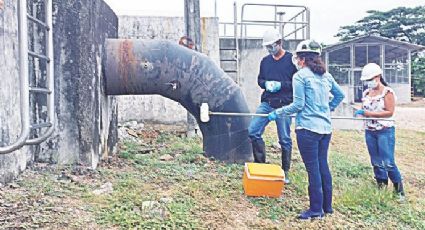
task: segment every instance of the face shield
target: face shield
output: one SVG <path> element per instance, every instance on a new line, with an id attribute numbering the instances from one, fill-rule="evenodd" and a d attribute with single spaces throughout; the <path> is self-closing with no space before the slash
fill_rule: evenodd
<path id="1" fill-rule="evenodd" d="M 271 55 L 276 56 L 278 53 L 281 47 L 280 44 L 279 44 L 276 42 L 270 45 L 267 45 L 265 46 L 267 50 Z"/>

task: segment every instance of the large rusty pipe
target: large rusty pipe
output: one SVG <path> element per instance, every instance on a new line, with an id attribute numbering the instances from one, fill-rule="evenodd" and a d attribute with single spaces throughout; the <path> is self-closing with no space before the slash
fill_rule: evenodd
<path id="1" fill-rule="evenodd" d="M 210 157 L 228 162 L 244 162 L 252 160 L 252 150 L 248 135 L 248 126 L 250 121 L 249 117 L 231 117 L 215 116 L 207 123 L 200 122 L 200 107 L 202 103 L 208 103 L 210 109 L 219 112 L 249 112 L 245 98 L 239 86 L 207 56 L 169 41 L 161 40 L 138 40 L 110 39 L 106 42 L 106 53 L 104 59 L 104 68 L 106 87 L 106 94 L 111 95 L 137 95 L 158 94 L 178 102 L 188 110 L 197 120 L 203 136 L 203 146 L 205 154 Z"/>

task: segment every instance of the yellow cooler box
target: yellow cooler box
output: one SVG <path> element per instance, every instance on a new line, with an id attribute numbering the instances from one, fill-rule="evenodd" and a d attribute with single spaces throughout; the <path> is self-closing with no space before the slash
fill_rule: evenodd
<path id="1" fill-rule="evenodd" d="M 280 197 L 284 184 L 284 173 L 280 166 L 271 164 L 249 163 L 245 163 L 245 167 L 243 177 L 243 185 L 246 196 L 259 196 L 276 197 Z"/>

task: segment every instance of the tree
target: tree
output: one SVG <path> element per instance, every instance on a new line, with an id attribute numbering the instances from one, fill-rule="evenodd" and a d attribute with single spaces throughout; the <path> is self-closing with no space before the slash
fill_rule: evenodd
<path id="1" fill-rule="evenodd" d="M 342 26 L 336 36 L 342 41 L 350 40 L 359 36 L 370 35 L 377 35 L 388 38 L 425 46 L 425 6 L 419 6 L 414 8 L 400 7 L 384 12 L 375 10 L 366 11 L 369 15 L 353 24 L 355 25 Z M 413 77 L 412 82 L 416 95 L 425 96 L 425 57 L 422 55 L 417 55 L 412 58 L 412 73 Z"/>
<path id="2" fill-rule="evenodd" d="M 415 96 L 420 96 L 425 97 L 425 57 L 417 57 L 413 60 L 412 69 L 412 78 L 413 92 Z"/>
<path id="3" fill-rule="evenodd" d="M 358 21 L 353 25 L 344 26 L 340 28 L 340 30 L 336 36 L 340 38 L 340 40 L 345 41 L 359 36 L 368 35 L 378 35 L 384 37 L 421 45 L 425 45 L 425 6 L 418 6 L 420 7 L 411 8 L 401 7 L 384 12 L 374 10 L 366 11 L 369 15 Z"/>

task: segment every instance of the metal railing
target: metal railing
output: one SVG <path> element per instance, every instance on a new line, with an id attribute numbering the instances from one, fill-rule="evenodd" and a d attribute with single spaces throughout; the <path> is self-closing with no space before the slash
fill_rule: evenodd
<path id="1" fill-rule="evenodd" d="M 243 35 L 247 36 L 247 27 L 256 25 L 267 26 L 273 26 L 274 28 L 278 28 L 284 38 L 294 35 L 295 39 L 297 39 L 298 32 L 301 31 L 302 35 L 300 39 L 302 40 L 310 38 L 310 12 L 308 8 L 304 6 L 298 5 L 285 5 L 267 4 L 263 4 L 247 3 L 242 5 L 241 12 L 241 29 L 240 36 L 244 37 Z M 274 10 L 274 20 L 249 20 L 245 19 L 245 12 L 247 7 L 272 7 Z M 286 21 L 283 20 L 283 16 L 285 15 L 285 11 L 281 11 L 290 8 L 301 10 Z M 284 29 L 286 25 L 293 25 L 294 29 L 286 34 Z"/>
<path id="2" fill-rule="evenodd" d="M 54 80 L 53 45 L 52 0 L 46 0 L 44 5 L 45 9 L 45 23 L 34 16 L 27 13 L 27 0 L 18 0 L 18 19 L 19 65 L 20 99 L 21 132 L 15 142 L 6 146 L 0 147 L 0 154 L 5 154 L 10 153 L 20 148 L 25 145 L 38 144 L 44 141 L 54 132 Z M 30 93 L 47 94 L 48 122 L 36 124 L 31 124 L 29 111 L 30 109 L 30 103 L 29 99 Z M 46 88 L 42 88 L 34 86 L 30 87 L 29 82 L 29 63 L 28 61 L 29 57 L 41 59 L 46 61 Z M 44 28 L 46 37 L 45 41 L 46 53 L 42 54 L 37 53 L 28 49 L 28 21 L 37 24 Z M 31 130 L 45 128 L 49 127 L 47 131 L 38 137 L 29 139 Z"/>
<path id="3" fill-rule="evenodd" d="M 54 70 L 53 47 L 53 33 L 52 10 L 52 0 L 45 0 L 44 4 L 45 16 L 44 22 L 40 20 L 32 20 L 33 23 L 42 27 L 45 31 L 46 38 L 45 39 L 45 54 L 39 54 L 33 51 L 27 51 L 33 57 L 46 61 L 46 88 L 42 88 L 34 86 L 29 89 L 30 93 L 43 94 L 47 95 L 47 105 L 48 121 L 41 123 L 31 124 L 31 130 L 36 130 L 44 128 L 49 128 L 43 133 L 37 137 L 28 139 L 26 142 L 27 145 L 33 145 L 38 144 L 46 140 L 53 132 L 55 128 L 54 121 L 55 116 L 54 93 Z M 28 18 L 36 18 L 33 16 L 28 14 Z"/>
<path id="4" fill-rule="evenodd" d="M 299 5 L 287 5 L 265 4 L 246 3 L 241 6 L 241 18 L 239 23 L 237 19 L 232 22 L 220 22 L 220 37 L 227 38 L 236 37 L 236 31 L 239 31 L 239 38 L 261 38 L 261 35 L 255 36 L 249 35 L 248 32 L 249 28 L 254 27 L 269 27 L 278 28 L 284 38 L 288 38 L 292 36 L 293 38 L 302 40 L 310 38 L 310 12 L 307 7 Z M 272 8 L 274 12 L 273 18 L 269 20 L 255 20 L 247 17 L 247 9 L 251 7 L 257 7 L 255 8 L 263 7 Z M 292 10 L 294 11 L 292 15 L 287 15 L 291 17 L 284 21 L 285 10 Z M 229 26 L 233 27 L 231 30 L 227 30 Z M 258 32 L 264 32 L 262 30 Z M 233 33 L 227 33 L 231 31 Z M 236 4 L 234 6 L 236 9 Z"/>

